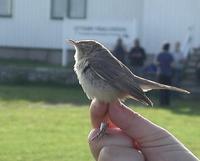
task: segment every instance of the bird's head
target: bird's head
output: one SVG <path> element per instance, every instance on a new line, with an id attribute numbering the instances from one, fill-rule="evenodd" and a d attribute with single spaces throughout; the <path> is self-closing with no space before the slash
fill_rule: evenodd
<path id="1" fill-rule="evenodd" d="M 84 58 L 89 57 L 98 53 L 98 51 L 102 50 L 103 48 L 103 46 L 99 43 L 93 40 L 82 40 L 80 41 L 68 40 L 70 44 L 72 44 L 75 48 L 76 52 L 75 57 L 75 59 L 81 60 L 80 59 Z"/>

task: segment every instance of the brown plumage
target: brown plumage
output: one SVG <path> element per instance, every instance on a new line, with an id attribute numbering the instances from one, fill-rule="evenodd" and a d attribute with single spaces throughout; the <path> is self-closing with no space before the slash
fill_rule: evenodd
<path id="1" fill-rule="evenodd" d="M 166 89 L 188 94 L 189 92 L 183 89 L 178 88 L 161 84 L 139 77 L 135 75 L 121 62 L 114 57 L 110 51 L 98 42 L 91 40 L 75 41 L 69 40 L 76 48 L 75 59 L 76 62 L 74 68 L 79 80 L 79 81 L 88 97 L 91 99 L 95 98 L 101 101 L 107 102 L 111 102 L 117 99 L 131 98 L 148 105 L 153 105 L 150 99 L 146 96 L 145 92 L 155 89 Z"/>

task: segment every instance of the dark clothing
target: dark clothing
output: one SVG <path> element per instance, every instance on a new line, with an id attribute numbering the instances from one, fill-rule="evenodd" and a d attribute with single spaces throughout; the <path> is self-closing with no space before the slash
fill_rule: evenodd
<path id="1" fill-rule="evenodd" d="M 116 46 L 113 52 L 115 57 L 119 60 L 124 63 L 125 62 L 125 58 L 126 52 L 123 47 L 118 45 L 119 46 Z"/>
<path id="2" fill-rule="evenodd" d="M 143 72 L 145 73 L 144 78 L 149 79 L 154 81 L 158 81 L 156 79 L 157 70 L 157 66 L 156 65 L 152 63 L 152 64 L 149 65 L 145 67 Z"/>
<path id="3" fill-rule="evenodd" d="M 159 101 L 161 106 L 166 106 L 170 105 L 170 91 L 168 90 L 160 90 L 160 94 Z M 167 85 L 171 85 L 171 77 L 169 76 L 163 75 L 159 75 L 158 78 L 159 83 L 165 84 Z"/>
<path id="4" fill-rule="evenodd" d="M 174 60 L 173 57 L 170 53 L 166 52 L 163 52 L 159 54 L 157 58 L 157 61 L 159 65 L 158 66 L 159 74 L 166 75 L 164 76 L 169 76 L 171 77 L 173 73 L 173 67 L 172 69 L 171 65 Z"/>
<path id="5" fill-rule="evenodd" d="M 146 61 L 146 54 L 144 49 L 140 47 L 133 47 L 128 54 L 129 60 L 130 61 L 130 65 L 134 67 L 135 66 L 142 67 L 144 64 L 145 59 Z"/>
<path id="6" fill-rule="evenodd" d="M 144 71 L 145 73 L 156 74 L 157 70 L 157 66 L 155 64 L 151 64 L 147 66 L 144 68 Z"/>
<path id="7" fill-rule="evenodd" d="M 165 84 L 167 85 L 171 85 L 172 76 L 173 72 L 173 69 L 171 65 L 174 60 L 172 55 L 168 52 L 163 52 L 159 54 L 157 58 L 157 61 L 159 65 L 158 66 L 158 79 L 159 83 Z M 162 106 L 166 106 L 170 105 L 170 91 L 168 90 L 161 90 L 160 93 L 160 99 L 159 97 L 160 105 Z"/>

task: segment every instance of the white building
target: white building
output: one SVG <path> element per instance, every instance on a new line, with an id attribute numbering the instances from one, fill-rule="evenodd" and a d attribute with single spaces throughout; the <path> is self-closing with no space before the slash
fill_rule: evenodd
<path id="1" fill-rule="evenodd" d="M 137 37 L 140 39 L 142 44 L 148 53 L 158 53 L 163 42 L 167 41 L 174 43 L 181 40 L 182 44 L 186 44 L 188 37 L 192 37 L 191 46 L 194 47 L 200 45 L 200 21 L 199 17 L 200 11 L 200 0 L 0 0 L 0 57 L 28 58 L 32 59 L 47 60 L 54 63 L 61 63 L 66 64 L 72 56 L 68 51 L 65 56 L 65 52 L 72 48 L 63 41 L 66 39 L 95 39 L 101 41 L 109 47 L 112 48 L 118 37 L 122 37 L 127 47 L 130 48 L 134 39 Z M 62 57 L 64 61 L 60 61 Z"/>

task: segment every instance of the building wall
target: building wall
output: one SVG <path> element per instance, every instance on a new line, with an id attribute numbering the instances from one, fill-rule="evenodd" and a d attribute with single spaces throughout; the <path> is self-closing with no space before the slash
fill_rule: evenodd
<path id="1" fill-rule="evenodd" d="M 13 0 L 13 16 L 10 18 L 6 18 L 0 17 L 0 46 L 24 47 L 49 48 L 62 48 L 62 20 L 52 20 L 50 17 L 50 0 Z"/>
<path id="2" fill-rule="evenodd" d="M 148 52 L 153 53 L 159 53 L 162 43 L 166 41 L 173 43 L 176 41 L 180 41 L 183 43 L 185 40 L 189 31 L 188 32 L 188 28 L 193 28 L 192 34 L 193 36 L 193 46 L 200 45 L 200 22 L 199 18 L 200 10 L 200 4 L 199 0 L 170 0 L 166 1 L 162 0 L 145 0 L 144 5 L 143 29 L 141 39 L 142 37 L 143 44 L 146 48 Z"/>
<path id="3" fill-rule="evenodd" d="M 63 34 L 63 20 L 52 20 L 50 17 L 51 4 L 51 0 L 20 0 L 18 1 L 13 1 L 13 16 L 10 18 L 4 18 L 0 17 L 0 46 L 23 47 L 48 48 L 62 48 Z M 100 0 L 87 0 L 87 18 L 82 21 L 93 21 L 106 22 L 110 21 L 127 22 L 133 22 L 136 18 L 136 29 L 138 29 L 137 34 L 140 28 L 142 17 L 141 12 L 143 4 L 141 0 L 126 0 L 126 3 L 120 0 Z M 81 21 L 80 19 L 75 21 Z M 132 29 L 135 30 L 135 28 Z M 64 30 L 67 31 L 67 29 Z"/>
<path id="4" fill-rule="evenodd" d="M 102 1 L 96 0 L 88 0 L 89 2 L 88 18 L 92 20 L 98 20 L 103 23 L 103 22 L 110 21 L 122 23 L 125 22 L 136 23 L 132 25 L 136 27 L 134 29 L 133 27 L 133 32 L 136 32 L 138 37 L 140 37 L 141 36 L 142 28 L 143 10 L 144 0 L 124 0 L 126 1 L 120 0 L 100 0 Z M 95 7 L 98 6 L 100 7 Z"/>
<path id="5" fill-rule="evenodd" d="M 141 26 L 142 22 L 142 18 L 143 0 L 126 0 L 126 4 L 121 0 L 100 0 L 102 1 L 96 0 L 88 0 L 87 11 L 87 19 L 71 19 L 65 18 L 64 24 L 64 28 L 63 39 L 69 38 L 74 39 L 95 39 L 109 46 L 109 47 L 113 46 L 118 38 L 121 37 L 128 43 L 127 47 L 128 46 L 132 45 L 133 40 L 140 35 L 138 34 L 142 32 L 142 28 Z M 86 31 L 90 34 L 79 34 L 81 30 L 81 33 L 84 29 L 83 28 L 93 28 Z M 112 28 L 124 29 L 124 31 L 117 31 Z M 102 28 L 102 31 L 98 30 L 97 27 Z M 82 28 L 78 32 L 78 28 Z"/>
<path id="6" fill-rule="evenodd" d="M 143 0 L 124 0 L 126 1 L 118 0 L 100 0 L 102 1 L 96 0 L 88 0 L 88 19 L 92 20 L 107 21 L 107 20 L 114 21 L 132 21 L 136 19 L 138 21 L 138 25 L 139 25 L 142 18 Z"/>
<path id="7" fill-rule="evenodd" d="M 169 0 L 123 0 L 87 0 L 87 20 L 73 20 L 78 22 L 89 21 L 97 21 L 103 24 L 111 21 L 120 23 L 127 22 L 136 22 L 136 27 L 132 29 L 135 30 L 138 36 L 142 41 L 143 46 L 146 48 L 148 53 L 157 53 L 160 51 L 161 45 L 164 41 L 169 41 L 173 43 L 178 40 L 184 43 L 189 27 L 193 27 L 193 45 L 195 46 L 200 45 L 200 22 L 199 18 L 200 4 L 200 0 L 175 0 L 177 1 Z M 63 33 L 63 20 L 52 20 L 50 17 L 50 0 L 19 0 L 15 1 L 13 0 L 13 17 L 9 18 L 4 18 L 0 17 L 0 46 L 43 48 L 48 48 L 59 49 L 63 48 L 63 39 L 65 35 L 69 35 L 68 24 L 64 26 L 65 28 Z"/>

